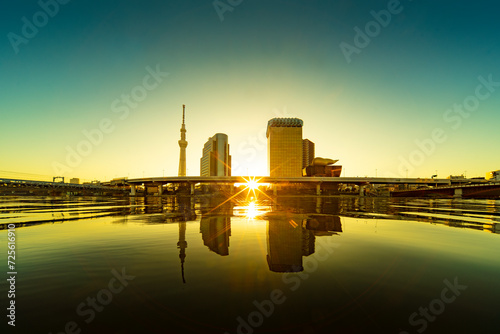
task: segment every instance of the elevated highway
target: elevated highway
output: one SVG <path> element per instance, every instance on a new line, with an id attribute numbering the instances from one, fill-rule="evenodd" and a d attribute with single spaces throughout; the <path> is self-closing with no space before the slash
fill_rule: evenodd
<path id="1" fill-rule="evenodd" d="M 500 197 L 500 182 L 489 182 L 485 183 L 459 184 L 458 185 L 442 186 L 427 189 L 423 189 L 400 191 L 395 191 L 391 193 L 391 196 L 396 197 L 443 197 L 466 198 L 496 198 Z"/>
<path id="2" fill-rule="evenodd" d="M 275 185 L 298 184 L 305 184 L 316 185 L 317 195 L 321 194 L 321 185 L 330 184 L 351 184 L 360 186 L 360 188 L 365 185 L 374 184 L 384 184 L 388 185 L 407 184 L 435 186 L 440 185 L 451 185 L 452 181 L 448 179 L 414 178 L 394 178 L 372 177 L 279 177 L 257 176 L 251 178 L 261 183 Z M 246 183 L 250 177 L 239 176 L 219 177 L 184 176 L 186 177 L 156 177 L 129 179 L 123 181 L 131 186 L 131 195 L 136 195 L 136 186 L 158 187 L 158 191 L 161 195 L 163 185 L 170 184 L 186 184 L 190 186 L 191 190 L 191 194 L 194 194 L 194 186 L 197 184 L 220 184 L 233 185 L 236 183 Z M 276 186 L 274 188 L 276 193 Z"/>
<path id="3" fill-rule="evenodd" d="M 124 190 L 111 187 L 100 184 L 91 183 L 87 184 L 76 184 L 60 182 L 37 181 L 31 180 L 14 179 L 0 178 L 0 191 L 2 189 L 8 193 L 39 193 L 60 194 L 67 193 L 90 194 L 99 194 L 123 192 Z"/>
<path id="4" fill-rule="evenodd" d="M 451 181 L 448 179 L 412 178 L 404 178 L 348 177 L 286 177 L 252 176 L 251 178 L 259 181 L 259 183 L 281 184 L 286 183 L 331 183 L 354 184 L 360 185 L 367 184 L 404 184 L 441 185 L 451 185 Z M 209 177 L 188 176 L 184 177 L 153 177 L 147 178 L 127 179 L 126 183 L 134 185 L 159 183 L 163 184 L 174 183 L 219 183 L 223 184 L 246 183 L 249 177 L 242 176 L 220 177 Z"/>

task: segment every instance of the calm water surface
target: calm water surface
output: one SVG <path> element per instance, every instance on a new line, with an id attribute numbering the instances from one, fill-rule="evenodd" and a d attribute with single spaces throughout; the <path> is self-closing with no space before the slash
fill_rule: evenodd
<path id="1" fill-rule="evenodd" d="M 7 224 L 16 223 L 16 328 L 7 325 L 7 284 L 1 286 L 4 332 L 22 333 L 347 333 L 498 333 L 500 326 L 500 201 L 365 198 L 351 197 L 306 197 L 250 198 L 225 202 L 225 198 L 203 197 L 110 199 L 106 198 L 0 197 L 0 227 L 2 273 L 7 279 Z"/>

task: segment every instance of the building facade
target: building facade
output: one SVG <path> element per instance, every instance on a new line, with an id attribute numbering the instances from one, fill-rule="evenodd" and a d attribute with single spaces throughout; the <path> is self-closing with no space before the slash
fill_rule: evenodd
<path id="1" fill-rule="evenodd" d="M 206 142 L 203 149 L 203 154 L 200 160 L 200 176 L 231 176 L 231 158 L 229 151 L 228 136 L 225 134 L 217 133 Z"/>
<path id="2" fill-rule="evenodd" d="M 303 121 L 297 118 L 274 118 L 268 121 L 267 131 L 268 155 L 268 169 L 270 177 L 302 177 L 302 162 L 303 158 L 302 149 L 302 131 Z"/>
<path id="3" fill-rule="evenodd" d="M 302 167 L 303 169 L 311 165 L 313 160 L 315 156 L 315 146 L 314 142 L 313 142 L 308 139 L 303 139 L 302 143 L 303 149 L 303 154 Z"/>

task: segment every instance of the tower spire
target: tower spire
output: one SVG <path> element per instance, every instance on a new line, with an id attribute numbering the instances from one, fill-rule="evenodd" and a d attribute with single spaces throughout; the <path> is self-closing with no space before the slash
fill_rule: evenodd
<path id="1" fill-rule="evenodd" d="M 181 139 L 178 142 L 178 143 L 180 147 L 180 154 L 179 165 L 178 176 L 186 176 L 186 148 L 188 144 L 186 140 L 185 116 L 185 106 L 183 103 L 183 118 L 181 127 L 180 131 L 181 135 Z"/>
<path id="2" fill-rule="evenodd" d="M 185 122 L 185 106 L 183 103 L 183 118 L 182 123 L 184 126 Z"/>

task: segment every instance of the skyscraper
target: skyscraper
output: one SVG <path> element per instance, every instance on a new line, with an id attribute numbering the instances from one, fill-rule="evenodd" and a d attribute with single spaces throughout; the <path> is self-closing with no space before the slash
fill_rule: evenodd
<path id="1" fill-rule="evenodd" d="M 267 133 L 266 133 L 268 145 L 268 170 L 271 177 L 302 177 L 302 132 L 303 120 L 296 118 L 274 118 L 268 121 Z"/>
<path id="2" fill-rule="evenodd" d="M 182 125 L 180 130 L 181 134 L 181 138 L 178 142 L 178 143 L 180 147 L 180 154 L 179 165 L 178 176 L 186 176 L 186 148 L 188 144 L 186 140 L 185 116 L 185 105 L 183 105 L 183 116 Z"/>
<path id="3" fill-rule="evenodd" d="M 315 146 L 314 142 L 313 142 L 308 139 L 304 139 L 302 143 L 303 151 L 303 152 L 302 168 L 305 168 L 311 164 L 315 156 Z"/>
<path id="4" fill-rule="evenodd" d="M 217 133 L 206 142 L 203 149 L 203 154 L 200 160 L 200 176 L 231 176 L 231 158 L 229 151 L 228 136 L 225 134 Z"/>

